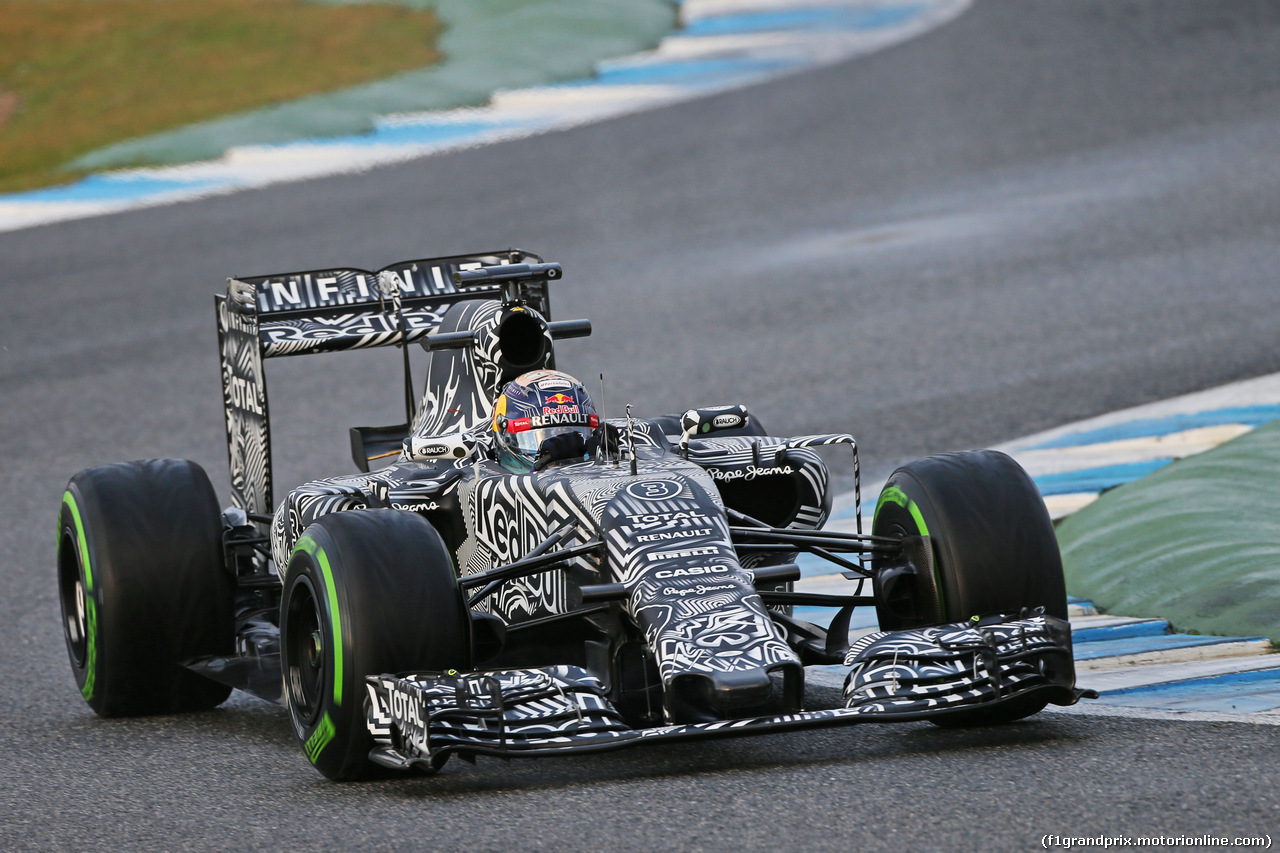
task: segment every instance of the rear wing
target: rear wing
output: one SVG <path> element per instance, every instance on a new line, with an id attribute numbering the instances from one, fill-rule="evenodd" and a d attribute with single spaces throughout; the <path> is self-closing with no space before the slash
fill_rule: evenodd
<path id="1" fill-rule="evenodd" d="M 494 252 L 402 261 L 375 271 L 341 268 L 228 279 L 227 293 L 215 297 L 233 505 L 263 518 L 273 511 L 269 414 L 264 360 L 277 357 L 401 345 L 420 340 L 438 328 L 445 310 L 458 301 L 500 297 L 502 285 L 455 287 L 454 273 L 487 266 L 541 262 L 540 257 L 516 248 Z M 524 284 L 524 299 L 545 317 L 550 317 L 548 289 L 544 281 Z"/>

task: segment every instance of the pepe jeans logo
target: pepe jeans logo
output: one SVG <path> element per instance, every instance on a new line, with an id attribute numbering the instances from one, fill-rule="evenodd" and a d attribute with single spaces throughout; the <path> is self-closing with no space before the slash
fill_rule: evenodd
<path id="1" fill-rule="evenodd" d="M 745 468 L 733 470 L 725 470 L 707 467 L 707 472 L 714 480 L 722 482 L 739 480 L 750 481 L 759 476 L 765 476 L 794 473 L 793 468 L 789 465 L 770 467 L 749 466 Z"/>
<path id="2" fill-rule="evenodd" d="M 695 586 L 678 588 L 676 587 L 664 587 L 662 593 L 667 596 L 682 598 L 691 595 L 696 595 L 700 596 L 715 592 L 722 592 L 735 589 L 734 584 L 715 584 L 711 585 L 699 584 Z"/>

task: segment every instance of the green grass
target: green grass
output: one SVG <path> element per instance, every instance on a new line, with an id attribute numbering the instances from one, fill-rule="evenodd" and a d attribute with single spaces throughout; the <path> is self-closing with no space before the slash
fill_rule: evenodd
<path id="1" fill-rule="evenodd" d="M 367 82 L 437 62 L 440 25 L 433 13 L 391 4 L 320 5 L 296 0 L 0 0 L 0 192 L 22 191 L 70 181 L 80 176 L 59 167 L 86 153 L 112 143 L 231 113 Z"/>

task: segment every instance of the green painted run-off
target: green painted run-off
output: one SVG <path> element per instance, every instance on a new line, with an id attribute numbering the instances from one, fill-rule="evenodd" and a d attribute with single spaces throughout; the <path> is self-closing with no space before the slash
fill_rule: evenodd
<path id="1" fill-rule="evenodd" d="M 1280 424 L 1277 420 L 1204 453 L 1179 460 L 1143 478 L 1104 493 L 1098 500 L 1061 522 L 1058 531 L 1070 593 L 1088 596 L 1108 612 L 1168 619 L 1178 630 L 1232 636 L 1251 635 L 1280 640 Z"/>

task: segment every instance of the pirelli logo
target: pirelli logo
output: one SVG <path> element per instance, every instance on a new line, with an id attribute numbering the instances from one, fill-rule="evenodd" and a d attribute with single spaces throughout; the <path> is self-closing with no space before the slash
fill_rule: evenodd
<path id="1" fill-rule="evenodd" d="M 670 560 L 702 556 L 720 555 L 721 549 L 716 546 L 708 546 L 706 547 L 692 548 L 679 550 L 654 553 L 648 554 L 648 560 L 652 562 L 657 561 Z"/>

